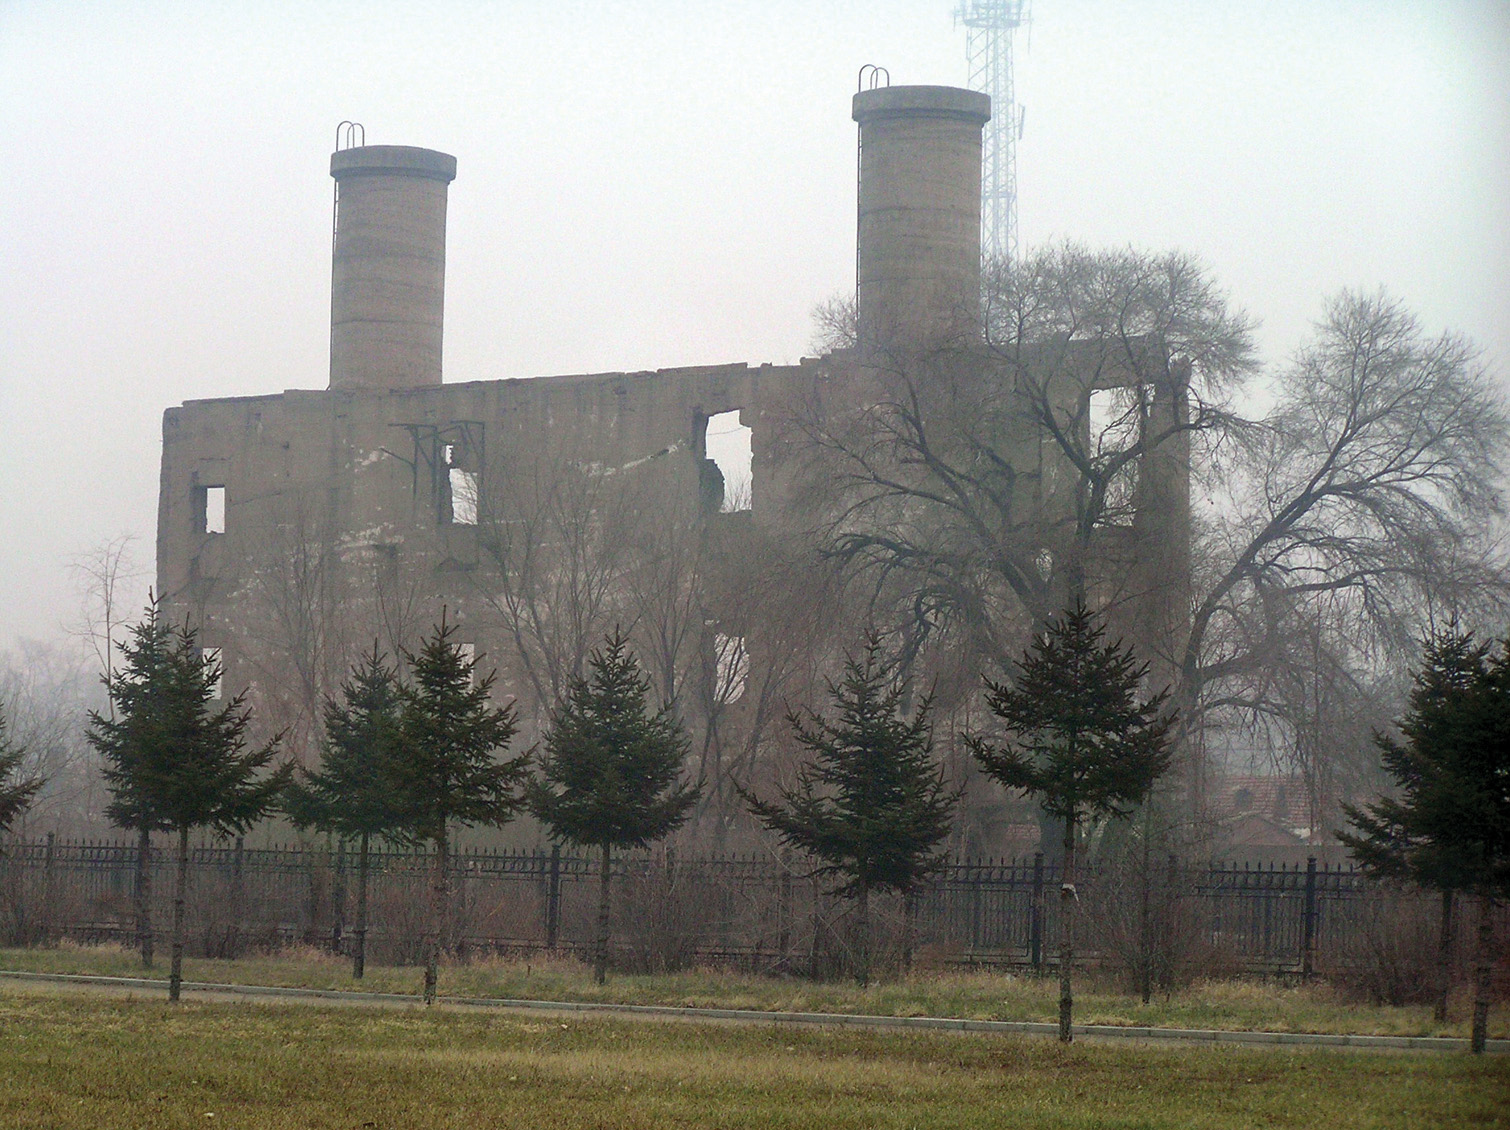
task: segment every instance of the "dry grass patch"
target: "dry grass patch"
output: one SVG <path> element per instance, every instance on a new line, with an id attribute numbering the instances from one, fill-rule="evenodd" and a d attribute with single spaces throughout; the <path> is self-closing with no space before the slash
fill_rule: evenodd
<path id="1" fill-rule="evenodd" d="M 850 983 L 825 983 L 706 970 L 660 975 L 613 975 L 606 986 L 595 985 L 586 966 L 568 958 L 541 956 L 525 959 L 487 958 L 442 968 L 440 993 L 451 996 L 728 1008 L 1050 1022 L 1057 1018 L 1057 985 L 1050 979 L 972 971 L 921 971 L 907 978 L 861 989 Z M 1111 985 L 1086 976 L 1077 990 L 1076 1021 L 1087 1024 L 1381 1035 L 1468 1036 L 1466 997 L 1448 1024 L 1436 1025 L 1428 1006 L 1377 1006 L 1347 1000 L 1323 983 L 1299 987 L 1240 981 L 1203 982 L 1145 1005 Z M 352 981 L 347 961 L 322 950 L 298 949 L 230 961 L 191 958 L 185 962 L 185 977 L 198 981 L 418 994 L 422 977 L 418 968 L 369 966 L 364 981 Z M 143 973 L 135 954 L 116 947 L 61 947 L 56 949 L 0 950 L 0 969 L 137 977 Z M 1491 1013 L 1491 1037 L 1510 1037 L 1510 1010 L 1500 1006 Z"/>
<path id="2" fill-rule="evenodd" d="M 188 1004 L 20 992 L 13 986 L 0 993 L 0 1020 L 8 1050 L 0 1062 L 0 1124 L 18 1130 L 100 1127 L 374 1128 L 511 1126 L 660 1128 L 959 1127 L 1109 1128 L 1330 1127 L 1457 1127 L 1502 1125 L 1510 1088 L 1510 1063 L 1498 1057 L 1380 1055 L 1220 1048 L 1062 1047 L 1049 1041 L 927 1033 L 886 1033 L 612 1021 L 544 1022 L 534 1018 L 414 1009 L 377 1011 L 241 1004 Z"/>

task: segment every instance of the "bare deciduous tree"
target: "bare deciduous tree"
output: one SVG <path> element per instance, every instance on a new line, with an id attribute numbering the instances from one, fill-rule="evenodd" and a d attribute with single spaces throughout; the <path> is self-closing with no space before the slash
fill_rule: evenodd
<path id="1" fill-rule="evenodd" d="M 29 808 L 18 818 L 14 830 L 23 835 L 39 827 L 74 834 L 97 831 L 103 824 L 104 797 L 99 776 L 84 735 L 85 714 L 93 705 L 102 705 L 103 691 L 78 649 L 71 645 L 22 639 L 15 650 L 0 651 L 0 706 L 8 719 L 10 740 L 26 752 L 18 765 L 19 775 L 45 781 Z"/>
<path id="2" fill-rule="evenodd" d="M 1090 252 L 1068 244 L 1039 254 L 986 287 L 984 344 L 907 357 L 868 356 L 863 396 L 829 401 L 820 389 L 792 420 L 806 446 L 808 494 L 798 500 L 823 514 L 826 546 L 898 629 L 901 649 L 969 651 L 979 664 L 1003 669 L 1028 630 L 1082 592 L 1137 641 L 1157 683 L 1171 686 L 1181 719 L 1178 766 L 1196 809 L 1201 807 L 1205 735 L 1213 725 L 1241 722 L 1285 749 L 1284 760 L 1305 775 L 1316 820 L 1367 766 L 1353 739 L 1392 709 L 1387 671 L 1429 624 L 1460 610 L 1502 607 L 1510 595 L 1503 552 L 1495 540 L 1503 510 L 1499 484 L 1507 440 L 1506 413 L 1470 343 L 1451 333 L 1430 339 L 1401 305 L 1382 295 L 1345 294 L 1329 303 L 1314 340 L 1273 383 L 1274 407 L 1260 419 L 1245 418 L 1235 408 L 1245 380 L 1256 371 L 1249 318 L 1235 311 L 1198 263 L 1186 256 Z M 1186 475 L 1206 502 L 1191 515 Z"/>
<path id="3" fill-rule="evenodd" d="M 131 612 L 139 595 L 134 589 L 144 572 L 134 555 L 135 534 L 122 533 L 74 556 L 68 567 L 81 597 L 78 620 L 66 628 L 69 634 L 84 640 L 93 653 L 102 679 L 108 684 L 113 675 L 117 648 L 131 622 Z"/>
<path id="4" fill-rule="evenodd" d="M 984 346 L 917 357 L 876 357 L 873 388 L 860 409 L 806 405 L 795 422 L 808 442 L 816 483 L 843 485 L 828 521 L 830 551 L 873 582 L 923 634 L 953 628 L 985 658 L 1004 668 L 1029 623 L 1040 622 L 1093 582 L 1136 583 L 1137 578 L 1089 575 L 1108 530 L 1128 522 L 1132 503 L 1157 488 L 1152 474 L 1129 490 L 1123 486 L 1137 469 L 1157 470 L 1163 457 L 1177 475 L 1187 459 L 1192 434 L 1229 427 L 1228 398 L 1253 367 L 1250 321 L 1232 309 L 1198 263 L 1182 255 L 1097 254 L 1068 244 L 1037 255 L 990 290 Z M 1092 424 L 1095 394 L 1115 390 L 1109 416 Z"/>
<path id="5" fill-rule="evenodd" d="M 552 437 L 500 446 L 485 472 L 479 504 L 478 545 L 489 567 L 478 578 L 480 593 L 497 614 L 511 645 L 513 664 L 532 695 L 530 711 L 538 725 L 560 700 L 572 680 L 581 677 L 593 645 L 619 620 L 626 620 L 621 606 L 630 562 L 636 495 L 643 485 L 632 469 L 605 467 L 593 458 L 589 436 L 580 436 L 566 442 Z"/>
<path id="6" fill-rule="evenodd" d="M 324 702 L 334 695 L 356 651 L 348 642 L 357 620 L 344 585 L 344 570 L 316 496 L 297 490 L 283 499 L 267 532 L 260 561 L 250 575 L 253 614 L 240 627 L 259 645 L 245 650 L 246 657 L 254 662 L 257 676 L 256 706 L 262 725 L 282 732 L 284 747 L 302 764 L 312 764 L 318 744 Z"/>
<path id="7" fill-rule="evenodd" d="M 1179 662 L 1178 701 L 1188 726 L 1203 727 L 1221 715 L 1243 714 L 1278 728 L 1295 754 L 1293 764 L 1311 779 L 1313 808 L 1325 808 L 1330 786 L 1318 779 L 1343 752 L 1316 749 L 1323 732 L 1338 733 L 1339 715 L 1390 713 L 1393 704 L 1368 705 L 1368 692 L 1432 625 L 1457 613 L 1476 616 L 1510 602 L 1510 572 L 1494 537 L 1505 510 L 1500 485 L 1510 431 L 1504 406 L 1470 342 L 1451 332 L 1428 338 L 1402 304 L 1382 294 L 1345 293 L 1330 301 L 1313 340 L 1277 379 L 1275 407 L 1232 446 L 1229 460 L 1209 468 L 1223 502 L 1208 513 L 1188 637 Z M 1359 725 L 1355 737 L 1366 746 L 1368 730 Z"/>
<path id="8" fill-rule="evenodd" d="M 837 293 L 816 304 L 812 310 L 813 332 L 811 347 L 819 354 L 827 354 L 837 350 L 854 348 L 858 344 L 859 331 L 857 298 L 853 290 Z"/>

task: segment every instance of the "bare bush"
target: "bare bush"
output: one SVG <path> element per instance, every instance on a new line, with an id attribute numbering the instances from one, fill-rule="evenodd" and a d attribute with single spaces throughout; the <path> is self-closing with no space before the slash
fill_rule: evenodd
<path id="1" fill-rule="evenodd" d="M 1240 972 L 1240 965 L 1230 947 L 1212 933 L 1205 908 L 1191 897 L 1185 871 L 1162 854 L 1145 858 L 1137 851 L 1126 851 L 1102 862 L 1093 886 L 1086 888 L 1087 947 L 1100 955 L 1102 969 L 1112 973 L 1126 992 L 1140 994 L 1146 1001 L 1155 989 L 1166 994 L 1202 979 L 1219 978 Z"/>
<path id="2" fill-rule="evenodd" d="M 1338 931 L 1324 952 L 1322 971 L 1327 980 L 1347 997 L 1380 1005 L 1428 1004 L 1436 999 L 1440 941 L 1438 899 L 1413 891 L 1381 891 L 1373 898 L 1351 906 L 1351 929 Z"/>
<path id="3" fill-rule="evenodd" d="M 691 967 L 703 938 L 710 894 L 716 896 L 705 881 L 672 859 L 631 870 L 620 880 L 621 893 L 614 931 L 622 941 L 617 958 L 625 971 L 652 973 L 673 972 Z"/>

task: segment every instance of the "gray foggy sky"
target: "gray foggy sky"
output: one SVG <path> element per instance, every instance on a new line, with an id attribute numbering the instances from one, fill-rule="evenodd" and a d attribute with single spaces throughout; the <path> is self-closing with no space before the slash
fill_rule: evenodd
<path id="1" fill-rule="evenodd" d="M 188 399 L 326 386 L 331 192 L 327 161 L 340 119 L 363 121 L 368 142 L 436 147 L 459 157 L 449 222 L 444 374 L 453 381 L 738 361 L 792 363 L 808 349 L 812 304 L 853 284 L 855 134 L 848 107 L 861 63 L 888 66 L 894 83 L 965 83 L 964 40 L 947 0 L 403 3 L 0 0 L 0 487 L 0 648 L 21 636 L 52 637 L 77 603 L 64 566 L 70 555 L 129 531 L 150 565 L 162 409 Z M 1031 32 L 1017 36 L 1018 94 L 1028 109 L 1019 165 L 1022 246 L 1058 239 L 1196 252 L 1262 327 L 1265 358 L 1282 361 L 1337 288 L 1389 286 L 1433 329 L 1458 328 L 1481 342 L 1498 373 L 1510 372 L 1510 5 L 1500 0 L 1137 0 L 1035 0 Z"/>

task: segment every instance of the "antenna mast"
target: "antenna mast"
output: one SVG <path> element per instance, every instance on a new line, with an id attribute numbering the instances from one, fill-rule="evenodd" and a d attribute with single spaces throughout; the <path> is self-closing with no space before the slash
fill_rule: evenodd
<path id="1" fill-rule="evenodd" d="M 1023 132 L 1023 111 L 1015 99 L 1012 45 L 1015 31 L 1028 22 L 1027 0 L 961 0 L 954 18 L 967 29 L 968 87 L 990 95 L 992 115 L 983 132 L 982 177 L 982 256 L 1010 265 L 1018 259 L 1016 144 Z"/>

